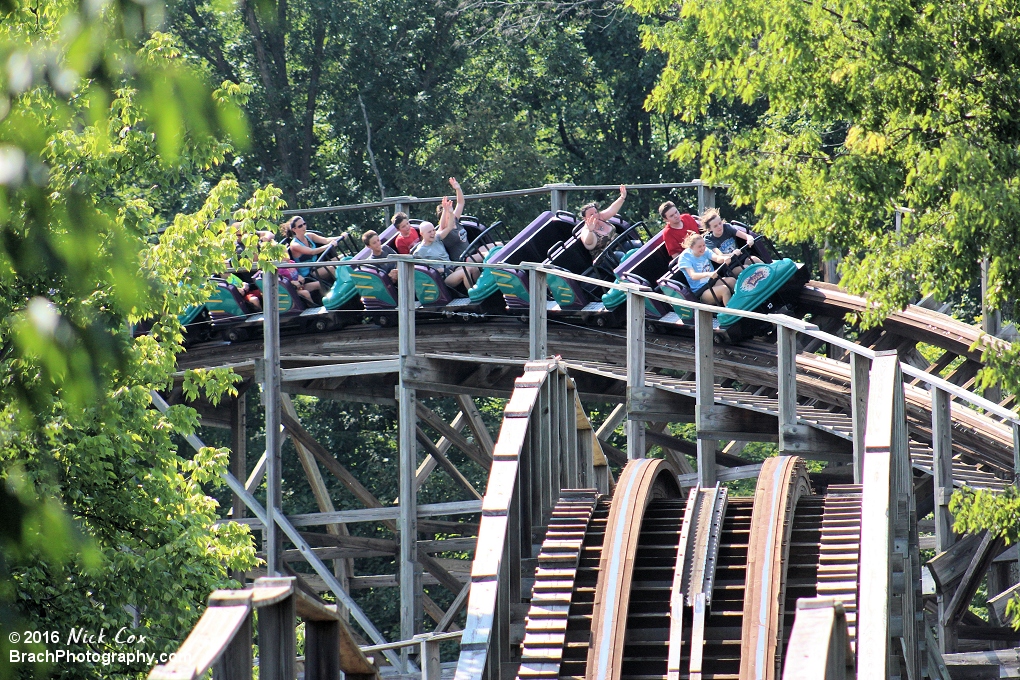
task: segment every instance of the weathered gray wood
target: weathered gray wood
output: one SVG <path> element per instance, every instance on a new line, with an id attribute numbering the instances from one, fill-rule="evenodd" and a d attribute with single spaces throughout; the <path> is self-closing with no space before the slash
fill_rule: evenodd
<path id="1" fill-rule="evenodd" d="M 738 438 L 750 441 L 779 441 L 776 429 L 776 418 L 771 415 L 740 408 L 718 404 L 708 413 L 702 414 L 698 429 L 698 437 L 706 439 L 729 439 Z"/>
<path id="2" fill-rule="evenodd" d="M 596 437 L 601 440 L 608 439 L 616 429 L 628 416 L 628 412 L 631 406 L 629 403 L 623 403 L 615 406 L 609 415 L 596 432 Z M 652 388 L 644 388 L 647 390 L 659 391 Z"/>
<path id="3" fill-rule="evenodd" d="M 300 442 L 295 439 L 295 448 L 300 462 L 305 473 L 320 512 L 331 512 L 335 511 L 328 489 L 315 462 L 315 455 Z M 334 573 L 344 588 L 349 590 L 349 576 L 353 569 L 346 559 L 335 559 L 334 564 Z M 285 415 L 297 422 L 297 413 L 288 394 L 281 394 L 281 405 Z M 347 535 L 347 528 L 341 524 L 331 524 L 326 527 L 329 534 L 336 536 Z"/>
<path id="4" fill-rule="evenodd" d="M 950 592 L 952 585 L 962 577 L 981 541 L 982 534 L 966 534 L 953 543 L 943 552 L 938 554 L 927 563 L 938 588 L 943 591 Z"/>
<path id="5" fill-rule="evenodd" d="M 800 598 L 797 603 L 796 616 L 784 662 L 783 680 L 844 680 L 852 676 L 853 660 L 848 632 L 846 616 L 842 603 L 837 600 L 826 598 Z"/>
<path id="6" fill-rule="evenodd" d="M 260 485 L 265 475 L 267 463 L 267 452 L 264 450 L 252 471 L 248 476 L 244 484 L 245 490 L 251 493 Z"/>
<path id="7" fill-rule="evenodd" d="M 949 503 L 953 490 L 951 397 L 944 391 L 935 387 L 932 391 L 932 439 L 935 494 L 935 523 L 936 549 L 940 552 L 947 550 L 955 541 L 955 536 L 952 531 L 952 517 L 949 511 Z"/>
<path id="8" fill-rule="evenodd" d="M 337 523 L 378 522 L 397 520 L 400 515 L 400 506 L 387 506 L 326 513 L 310 513 L 286 516 L 287 521 L 294 527 L 318 526 Z M 481 503 L 477 500 L 418 505 L 418 518 L 465 514 L 474 514 L 481 511 Z M 243 518 L 240 523 L 247 524 L 254 529 L 262 528 L 262 522 L 256 518 Z M 233 520 L 221 520 L 224 522 Z"/>
<path id="9" fill-rule="evenodd" d="M 1013 446 L 1014 462 L 1014 484 L 1020 484 L 1020 423 L 1014 422 L 1011 425 Z"/>
<path id="10" fill-rule="evenodd" d="M 215 680 L 251 680 L 253 664 L 252 635 L 252 616 L 249 611 L 223 654 L 213 667 L 213 676 Z"/>
<path id="11" fill-rule="evenodd" d="M 626 415 L 628 419 L 649 422 L 695 422 L 696 401 L 685 395 L 662 389 L 656 386 L 642 386 L 640 387 L 629 387 L 627 392 Z M 599 439 L 605 439 L 620 422 L 616 421 L 612 428 L 604 436 L 600 434 Z M 608 420 L 599 431 L 600 432 L 612 421 Z"/>
<path id="12" fill-rule="evenodd" d="M 627 383 L 628 395 L 632 390 L 644 387 L 645 381 L 645 300 L 632 290 L 627 290 Z M 628 458 L 632 460 L 645 457 L 645 425 L 643 421 L 629 418 L 626 425 L 627 433 L 627 448 Z"/>
<path id="13" fill-rule="evenodd" d="M 945 607 L 945 611 L 940 614 L 940 624 L 948 625 L 958 620 L 967 609 L 984 576 L 985 572 L 997 552 L 1001 550 L 1002 544 L 1002 539 L 993 537 L 991 533 L 986 531 L 972 557 L 949 603 Z"/>
<path id="14" fill-rule="evenodd" d="M 421 680 L 441 680 L 440 649 L 440 642 L 429 637 L 427 637 L 421 640 L 420 648 Z"/>
<path id="15" fill-rule="evenodd" d="M 418 441 L 433 460 L 459 485 L 467 491 L 471 496 L 480 501 L 483 496 L 476 490 L 472 484 L 433 442 L 429 438 L 425 432 L 419 427 L 415 430 Z"/>
<path id="16" fill-rule="evenodd" d="M 271 514 L 274 509 L 282 513 L 282 488 L 280 383 L 279 308 L 278 273 L 274 270 L 263 272 L 264 319 L 264 377 L 262 397 L 265 411 L 267 463 L 267 509 Z M 282 565 L 283 537 L 275 523 L 271 522 L 265 534 L 267 571 L 271 576 L 281 574 Z"/>
<path id="17" fill-rule="evenodd" d="M 706 418 L 713 412 L 715 397 L 714 374 L 714 347 L 713 314 L 707 310 L 697 309 L 695 313 L 695 363 L 696 385 L 696 428 L 700 432 Z M 716 481 L 715 464 L 716 441 L 699 438 L 697 442 L 698 450 L 697 461 L 700 487 L 714 486 Z"/>
<path id="18" fill-rule="evenodd" d="M 231 402 L 231 440 L 230 469 L 232 474 L 238 479 L 243 479 L 247 478 L 246 463 L 246 393 L 241 393 Z M 231 517 L 240 518 L 246 516 L 246 507 L 242 499 L 237 494 L 233 494 L 232 509 Z"/>
<path id="19" fill-rule="evenodd" d="M 281 419 L 292 439 L 303 446 L 333 474 L 357 497 L 359 501 L 370 508 L 377 507 L 382 507 L 382 503 L 363 485 L 330 453 L 309 434 L 298 421 L 283 411 Z"/>
<path id="20" fill-rule="evenodd" d="M 932 401 L 931 414 L 935 506 L 934 510 L 936 550 L 941 553 L 949 549 L 955 541 L 955 536 L 952 530 L 952 517 L 949 511 L 949 502 L 953 491 L 951 398 L 949 394 L 934 386 L 931 390 Z M 947 618 L 950 594 L 941 589 L 937 593 L 938 615 L 938 640 L 940 653 L 945 654 L 957 651 L 957 637 L 953 622 L 943 623 Z"/>
<path id="21" fill-rule="evenodd" d="M 893 612 L 893 571 L 903 569 L 905 544 L 897 546 L 897 457 L 906 457 L 900 435 L 901 420 L 904 416 L 898 358 L 893 352 L 876 356 L 872 364 L 867 416 L 863 478 L 861 533 L 862 544 L 859 573 L 859 595 L 857 636 L 858 676 L 862 678 L 889 678 L 898 667 L 902 650 L 896 639 L 904 635 L 902 604 Z M 894 559 L 894 546 L 901 555 Z"/>
<path id="22" fill-rule="evenodd" d="M 1016 594 L 1020 593 L 1020 583 L 1017 583 L 987 600 L 989 612 L 994 623 L 1005 625 L 1009 622 L 1005 614 L 1006 605 Z"/>
<path id="23" fill-rule="evenodd" d="M 336 680 L 340 674 L 340 621 L 319 621 L 305 620 L 305 653 L 304 676 L 305 680 Z"/>
<path id="24" fill-rule="evenodd" d="M 419 490 L 438 465 L 438 461 L 433 459 L 431 455 L 427 455 L 416 471 L 416 486 Z M 461 410 L 450 424 L 453 429 L 459 432 L 462 431 L 467 422 L 467 418 Z M 445 454 L 453 444 L 444 437 L 434 444 L 439 449 L 441 453 Z"/>
<path id="25" fill-rule="evenodd" d="M 797 423 L 797 398 L 796 375 L 797 331 L 783 326 L 777 326 L 777 376 L 779 420 L 779 454 L 794 453 L 788 442 L 788 438 Z"/>
<path id="26" fill-rule="evenodd" d="M 715 207 L 716 202 L 715 197 L 715 188 L 700 182 L 700 179 L 697 188 L 698 210 L 700 216 L 710 208 Z"/>
<path id="27" fill-rule="evenodd" d="M 398 372 L 400 367 L 400 359 L 388 359 L 384 360 L 326 364 L 308 367 L 288 369 L 283 369 L 281 373 L 281 380 L 285 383 L 330 378 L 365 375 L 371 375 Z"/>
<path id="28" fill-rule="evenodd" d="M 448 424 L 443 418 L 420 402 L 415 402 L 417 417 L 434 429 L 442 436 L 449 440 L 466 455 L 487 470 L 491 464 L 491 457 L 486 455 L 479 446 L 471 443 L 459 432 Z"/>
<path id="29" fill-rule="evenodd" d="M 440 633 L 446 631 L 453 622 L 460 610 L 466 605 L 470 588 L 470 583 L 466 583 L 461 590 L 442 618 L 437 624 L 434 633 Z"/>
<path id="30" fill-rule="evenodd" d="M 529 315 L 529 357 L 531 361 L 544 360 L 548 354 L 547 297 L 547 275 L 543 272 L 534 269 L 529 272 L 529 298 L 530 302 Z"/>
<path id="31" fill-rule="evenodd" d="M 400 511 L 398 524 L 400 544 L 398 567 L 400 578 L 400 624 L 401 638 L 409 639 L 417 633 L 422 619 L 421 582 L 421 567 L 417 560 L 417 489 L 415 482 L 417 463 L 416 431 L 417 425 L 414 390 L 406 386 L 405 368 L 415 355 L 415 316 L 414 266 L 409 262 L 398 262 L 398 352 L 401 368 L 398 398 L 399 501 Z M 401 657 L 404 672 L 410 671 L 410 661 L 406 650 L 402 650 Z"/>
<path id="32" fill-rule="evenodd" d="M 282 529 L 292 543 L 306 555 L 306 559 L 339 601 L 350 610 L 355 619 L 371 640 L 381 644 L 386 641 L 372 622 L 343 588 L 321 560 L 315 556 L 307 542 L 280 511 L 267 510 L 245 489 L 241 482 L 228 471 L 224 471 L 221 476 L 232 491 L 242 496 L 248 508 L 255 516 L 257 522 L 264 526 L 270 523 L 270 512 L 276 526 Z M 157 409 L 165 413 L 169 406 L 161 396 L 153 390 L 149 394 Z M 205 444 L 193 433 L 184 439 L 194 448 L 199 451 Z M 393 665 L 397 665 L 399 659 L 389 651 L 387 657 Z M 249 523 L 246 518 L 242 522 Z"/>
<path id="33" fill-rule="evenodd" d="M 457 394 L 455 398 L 462 412 L 465 416 L 477 442 L 490 459 L 493 453 L 494 443 L 481 415 L 471 396 L 464 394 Z"/>
<path id="34" fill-rule="evenodd" d="M 218 661 L 250 614 L 250 604 L 245 602 L 208 608 L 177 652 L 175 657 L 165 664 L 154 668 L 148 676 L 153 680 L 176 680 L 180 678 L 196 678 L 203 674 Z"/>
<path id="35" fill-rule="evenodd" d="M 260 608 L 258 616 L 259 642 L 259 658 L 260 680 L 296 680 L 296 664 L 295 606 L 293 594 L 279 602 Z"/>

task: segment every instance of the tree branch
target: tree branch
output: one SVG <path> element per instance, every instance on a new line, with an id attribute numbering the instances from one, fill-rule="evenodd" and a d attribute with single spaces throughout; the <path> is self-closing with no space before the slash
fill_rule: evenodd
<path id="1" fill-rule="evenodd" d="M 358 98 L 363 116 L 366 129 L 367 145 L 367 149 L 372 170 L 377 180 L 379 186 L 381 199 L 385 199 L 386 195 L 383 181 L 379 172 L 375 159 L 371 143 L 371 127 L 364 102 L 360 92 Z"/>
<path id="2" fill-rule="evenodd" d="M 325 35 L 325 22 L 321 20 L 315 22 L 313 36 L 313 53 L 308 88 L 303 134 L 300 180 L 303 186 L 308 186 L 310 182 L 310 170 L 311 160 L 314 154 L 314 120 L 319 86 L 322 68 L 324 39 Z"/>

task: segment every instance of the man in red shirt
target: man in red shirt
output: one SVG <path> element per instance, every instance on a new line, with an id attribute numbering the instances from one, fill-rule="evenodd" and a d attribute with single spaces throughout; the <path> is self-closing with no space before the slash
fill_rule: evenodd
<path id="1" fill-rule="evenodd" d="M 666 222 L 664 229 L 664 241 L 670 258 L 674 258 L 684 250 L 683 244 L 688 235 L 692 233 L 696 234 L 700 232 L 698 221 L 692 215 L 685 213 L 681 214 L 673 202 L 667 201 L 658 207 L 658 213 Z"/>
<path id="2" fill-rule="evenodd" d="M 394 247 L 399 254 L 408 255 L 413 247 L 420 239 L 418 231 L 411 226 L 407 214 L 402 212 L 398 212 L 393 216 L 392 223 L 398 230 L 399 234 L 394 240 Z"/>

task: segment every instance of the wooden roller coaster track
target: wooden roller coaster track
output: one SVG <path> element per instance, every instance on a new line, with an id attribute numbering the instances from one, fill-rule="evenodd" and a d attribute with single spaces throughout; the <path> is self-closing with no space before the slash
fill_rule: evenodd
<path id="1" fill-rule="evenodd" d="M 628 334 L 560 326 L 524 327 L 513 321 L 415 326 L 405 290 L 400 330 L 362 328 L 280 339 L 275 362 L 255 362 L 270 351 L 259 343 L 190 349 L 179 367 L 229 365 L 253 382 L 274 369 L 285 393 L 404 405 L 416 395 L 457 395 L 462 414 L 449 424 L 418 407 L 417 415 L 444 436 L 423 446 L 434 466 L 456 475 L 444 452 L 454 445 L 489 467 L 488 486 L 481 503 L 465 501 L 457 512 L 481 512 L 469 584 L 449 583 L 458 596 L 451 610 L 434 612 L 442 631 L 463 604 L 467 609 L 456 678 L 556 678 L 776 678 L 791 672 L 783 659 L 825 649 L 824 677 L 941 678 L 938 651 L 925 643 L 920 572 L 918 517 L 935 511 L 935 549 L 949 555 L 948 499 L 955 485 L 999 490 L 1012 483 L 1019 449 L 1016 414 L 971 392 L 980 362 L 978 331 L 933 312 L 910 307 L 855 344 L 828 333 L 865 302 L 826 285 L 810 285 L 801 298 L 818 326 L 777 316 L 776 341 L 712 346 L 710 333 L 696 332 L 694 340 L 643 331 L 640 292 L 630 290 Z M 290 522 L 378 521 L 390 517 L 368 497 L 366 511 L 323 512 L 294 519 L 259 506 L 236 476 L 227 480 L 259 520 L 238 519 L 258 527 L 272 516 L 302 554 L 315 555 Z M 500 437 L 487 445 L 471 400 L 475 396 L 509 396 Z M 782 455 L 759 464 L 716 449 L 716 441 L 777 441 Z M 939 646 L 966 617 L 948 589 L 939 593 Z M 620 403 L 603 433 L 593 432 L 579 404 L 590 399 Z M 401 570 L 422 565 L 442 584 L 444 576 L 401 532 Z M 987 541 L 954 559 L 970 563 L 963 594 L 991 558 Z M 729 497 L 718 481 L 758 477 L 755 499 Z M 695 422 L 699 443 L 684 443 L 655 424 Z M 606 439 L 624 418 L 630 421 L 627 453 L 615 450 Z M 806 645 L 803 620 L 826 621 L 823 644 Z M 424 509 L 402 490 L 397 528 Z M 226 421 L 223 409 L 199 404 L 205 422 Z M 920 360 L 919 342 L 942 352 L 933 362 Z M 389 661 L 407 672 L 416 670 L 406 653 Z M 808 476 L 802 459 L 826 461 L 827 466 Z M 627 466 L 614 484 L 605 458 Z M 667 459 L 644 459 L 648 446 L 662 446 Z M 710 311 L 697 308 L 698 329 L 710 328 Z M 315 448 L 292 421 L 285 426 L 310 450 Z M 401 591 L 410 612 L 422 596 Z M 451 353 L 450 332 L 463 339 Z M 362 498 L 355 479 L 344 483 Z M 459 434 L 469 424 L 474 441 Z M 401 634 L 409 641 L 417 623 Z"/>

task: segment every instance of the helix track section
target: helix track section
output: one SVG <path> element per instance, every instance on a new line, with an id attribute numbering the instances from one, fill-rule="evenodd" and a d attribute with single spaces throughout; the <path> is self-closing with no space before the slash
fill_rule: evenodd
<path id="1" fill-rule="evenodd" d="M 754 498 L 730 497 L 724 487 L 678 489 L 676 472 L 666 461 L 650 459 L 629 462 L 611 498 L 588 491 L 564 492 L 542 549 L 521 652 L 520 679 L 562 680 L 743 680 L 780 678 L 785 647 L 790 637 L 798 598 L 837 598 L 846 610 L 852 640 L 856 620 L 861 516 L 861 488 L 853 485 L 830 485 L 823 494 L 814 494 L 802 459 L 784 456 L 765 461 Z"/>

